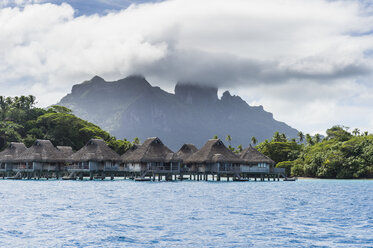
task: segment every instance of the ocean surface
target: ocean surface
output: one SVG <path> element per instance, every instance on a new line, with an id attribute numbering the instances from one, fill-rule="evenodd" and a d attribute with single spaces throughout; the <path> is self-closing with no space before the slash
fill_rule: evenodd
<path id="1" fill-rule="evenodd" d="M 0 247 L 373 247 L 373 180 L 299 180 L 295 182 L 203 182 L 192 181 L 174 182 L 136 182 L 118 179 L 113 181 L 60 181 L 56 180 L 44 181 L 18 181 L 0 180 Z"/>

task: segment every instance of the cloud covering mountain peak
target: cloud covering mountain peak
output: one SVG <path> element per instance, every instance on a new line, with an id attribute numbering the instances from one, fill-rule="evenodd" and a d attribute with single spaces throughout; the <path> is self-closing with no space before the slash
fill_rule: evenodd
<path id="1" fill-rule="evenodd" d="M 269 93 L 269 97 L 248 95 L 246 99 L 263 104 L 270 104 L 269 109 L 274 113 L 286 114 L 274 104 L 270 89 L 279 85 L 289 89 L 293 87 L 301 90 L 305 87 L 321 88 L 325 91 L 342 90 L 349 85 L 362 88 L 370 86 L 365 83 L 370 76 L 372 61 L 369 51 L 373 50 L 372 41 L 373 20 L 364 3 L 359 1 L 291 0 L 284 1 L 236 0 L 227 1 L 211 0 L 171 0 L 153 3 L 133 4 L 128 8 L 103 14 L 79 15 L 72 5 L 66 3 L 54 4 L 41 1 L 23 4 L 21 8 L 14 6 L 0 9 L 0 43 L 0 72 L 3 76 L 0 80 L 0 89 L 3 94 L 19 94 L 26 88 L 29 94 L 36 94 L 41 105 L 48 105 L 63 95 L 73 84 L 97 74 L 111 80 L 131 74 L 142 74 L 165 88 L 170 88 L 177 81 L 193 81 L 206 85 L 254 92 Z M 317 90 L 306 92 L 314 102 L 322 101 Z M 280 102 L 289 96 L 284 93 L 277 96 Z M 335 98 L 335 104 L 340 107 L 339 98 Z M 294 118 L 298 113 L 294 112 L 289 118 Z"/>

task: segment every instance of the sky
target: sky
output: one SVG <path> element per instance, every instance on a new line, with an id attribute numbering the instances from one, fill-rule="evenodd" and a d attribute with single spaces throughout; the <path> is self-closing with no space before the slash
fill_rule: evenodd
<path id="1" fill-rule="evenodd" d="M 283 121 L 295 128 L 306 133 L 322 133 L 333 125 L 342 125 L 373 133 L 373 1 L 369 0 L 216 0 L 166 0 L 162 1 L 106 0 L 54 0 L 0 0 L 0 95 L 10 96 L 34 94 L 37 98 L 38 106 L 43 107 L 54 104 L 71 90 L 73 85 L 98 75 L 109 81 L 117 80 L 132 74 L 142 74 L 153 84 L 172 92 L 177 81 L 188 82 L 219 87 L 220 94 L 225 90 L 240 96 L 251 105 L 262 105 L 266 111 L 272 112 L 277 120 Z"/>

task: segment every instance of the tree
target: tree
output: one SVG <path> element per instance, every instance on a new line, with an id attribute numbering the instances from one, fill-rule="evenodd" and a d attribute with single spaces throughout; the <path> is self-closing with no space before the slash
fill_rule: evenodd
<path id="1" fill-rule="evenodd" d="M 310 134 L 306 134 L 306 137 L 305 135 L 307 145 L 313 145 L 314 143 L 312 138 Z"/>
<path id="2" fill-rule="evenodd" d="M 136 136 L 133 140 L 132 144 L 137 145 L 141 144 L 140 143 L 140 139 L 137 137 Z"/>
<path id="3" fill-rule="evenodd" d="M 229 142 L 229 146 L 231 147 L 231 143 L 232 139 L 230 135 L 227 135 L 226 140 L 227 141 Z"/>
<path id="4" fill-rule="evenodd" d="M 356 136 L 358 136 L 360 133 L 360 129 L 356 128 L 351 132 Z"/>
<path id="5" fill-rule="evenodd" d="M 265 140 L 265 141 L 256 146 L 256 147 L 260 152 L 269 157 L 277 163 L 279 162 L 286 161 L 291 161 L 296 159 L 299 157 L 302 147 L 302 145 L 298 144 L 295 142 L 288 141 L 284 142 L 271 141 Z"/>
<path id="6" fill-rule="evenodd" d="M 295 161 L 282 161 L 284 162 L 280 162 L 276 164 L 276 168 L 285 168 L 286 175 L 290 176 L 291 174 L 291 168 L 296 164 Z"/>
<path id="7" fill-rule="evenodd" d="M 281 136 L 279 132 L 275 132 L 272 139 L 274 142 L 281 142 Z"/>
<path id="8" fill-rule="evenodd" d="M 127 141 L 126 139 L 122 140 L 114 140 L 114 139 L 108 142 L 108 146 L 118 153 L 118 154 L 122 155 L 124 153 L 129 149 L 130 149 L 132 145 L 131 142 Z"/>
<path id="9" fill-rule="evenodd" d="M 238 144 L 236 151 L 237 153 L 241 153 L 243 150 L 242 144 L 240 144 L 239 146 Z"/>
<path id="10" fill-rule="evenodd" d="M 304 136 L 303 132 L 299 131 L 298 134 L 299 142 L 302 143 L 304 139 L 305 136 Z"/>
<path id="11" fill-rule="evenodd" d="M 257 141 L 256 137 L 254 136 L 252 136 L 251 141 L 253 145 L 256 145 Z"/>
<path id="12" fill-rule="evenodd" d="M 326 130 L 327 138 L 329 140 L 335 139 L 341 141 L 346 141 L 350 139 L 352 135 L 346 130 L 347 128 L 343 126 L 334 126 L 331 128 Z"/>
<path id="13" fill-rule="evenodd" d="M 48 109 L 57 113 L 70 114 L 72 114 L 72 110 L 66 107 L 57 105 L 54 105 L 52 106 Z"/>
<path id="14" fill-rule="evenodd" d="M 218 137 L 219 136 L 215 135 L 214 134 L 213 139 L 218 139 Z"/>
<path id="15" fill-rule="evenodd" d="M 315 143 L 320 143 L 321 139 L 321 135 L 317 133 L 316 135 L 315 133 L 314 140 L 315 138 Z"/>
<path id="16" fill-rule="evenodd" d="M 71 114 L 71 110 L 62 106 L 54 106 L 47 110 L 34 107 L 35 101 L 35 97 L 31 95 L 27 96 L 7 97 L 0 96 L 0 151 L 11 141 L 22 142 L 29 146 L 37 139 L 49 139 L 55 145 L 71 146 L 76 151 L 86 144 L 89 139 L 94 138 L 102 139 L 108 143 L 118 153 L 124 152 L 129 146 L 129 142 L 117 140 L 107 132 L 95 125 L 79 118 Z"/>

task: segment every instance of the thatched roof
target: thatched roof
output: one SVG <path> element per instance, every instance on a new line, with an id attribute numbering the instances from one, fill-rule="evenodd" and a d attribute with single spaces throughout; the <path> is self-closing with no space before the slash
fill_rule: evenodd
<path id="1" fill-rule="evenodd" d="M 57 146 L 57 149 L 61 151 L 63 153 L 63 157 L 66 158 L 70 157 L 73 153 L 72 147 L 68 146 Z"/>
<path id="2" fill-rule="evenodd" d="M 152 137 L 154 138 L 149 138 L 145 140 L 143 144 L 135 148 L 129 150 L 122 155 L 123 162 L 133 162 L 137 163 L 144 162 L 172 162 L 181 161 L 176 156 L 176 154 L 171 151 L 168 147 L 164 145 L 160 139 L 156 137 Z"/>
<path id="3" fill-rule="evenodd" d="M 11 142 L 7 148 L 1 152 L 0 153 L 0 162 L 14 162 L 16 157 L 20 155 L 22 153 L 27 149 L 25 145 L 23 143 Z"/>
<path id="4" fill-rule="evenodd" d="M 178 150 L 180 151 L 176 152 L 176 156 L 181 159 L 184 160 L 186 159 L 194 153 L 198 151 L 198 149 L 192 144 L 185 144 Z"/>
<path id="5" fill-rule="evenodd" d="M 63 153 L 55 147 L 53 145 L 50 140 L 36 140 L 32 146 L 17 156 L 16 161 L 21 162 L 63 162 L 65 158 L 63 157 Z"/>
<path id="6" fill-rule="evenodd" d="M 211 139 L 206 142 L 206 143 L 202 148 L 187 158 L 187 159 L 183 162 L 188 164 L 193 163 L 201 164 L 204 163 L 213 163 L 217 162 L 230 163 L 242 163 L 243 161 L 239 157 L 226 147 L 220 139 Z"/>
<path id="7" fill-rule="evenodd" d="M 135 150 L 141 146 L 142 145 L 134 144 L 123 154 L 122 154 L 121 158 L 122 160 L 127 157 L 131 155 L 129 154 L 132 154 Z"/>
<path id="8" fill-rule="evenodd" d="M 275 164 L 275 162 L 271 159 L 254 148 L 250 145 L 240 153 L 240 158 L 244 159 L 245 163 L 249 164 L 252 163 L 260 163 Z"/>
<path id="9" fill-rule="evenodd" d="M 107 145 L 104 140 L 98 139 L 90 139 L 87 144 L 75 153 L 74 154 L 70 156 L 69 160 L 73 162 L 94 161 L 100 162 L 103 161 L 119 161 L 121 160 L 119 155 L 113 150 L 109 147 Z"/>

